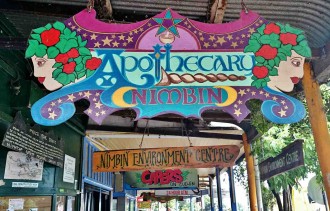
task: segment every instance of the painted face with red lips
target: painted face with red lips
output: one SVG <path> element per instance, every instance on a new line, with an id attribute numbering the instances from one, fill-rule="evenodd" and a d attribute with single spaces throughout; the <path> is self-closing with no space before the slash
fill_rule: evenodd
<path id="1" fill-rule="evenodd" d="M 34 76 L 37 77 L 38 81 L 42 84 L 44 85 L 47 90 L 52 91 L 60 88 L 64 85 L 61 84 L 57 81 L 53 79 L 52 74 L 52 72 L 56 69 L 52 67 L 55 63 L 55 59 L 48 59 L 47 54 L 43 57 L 38 57 L 34 56 L 33 55 L 32 60 L 34 67 Z"/>
<path id="2" fill-rule="evenodd" d="M 269 76 L 270 80 L 267 85 L 270 88 L 277 91 L 291 92 L 293 89 L 295 84 L 297 84 L 303 76 L 303 66 L 305 59 L 305 57 L 301 56 L 294 51 L 292 49 L 292 53 L 291 57 L 287 57 L 287 61 L 281 61 L 278 68 L 278 76 Z"/>

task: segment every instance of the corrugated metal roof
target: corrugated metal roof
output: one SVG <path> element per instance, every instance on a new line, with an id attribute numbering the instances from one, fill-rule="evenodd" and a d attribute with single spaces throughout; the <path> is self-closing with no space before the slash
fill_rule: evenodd
<path id="1" fill-rule="evenodd" d="M 278 0 L 246 0 L 245 4 L 247 8 L 256 12 L 270 21 L 288 23 L 305 31 L 311 47 L 316 48 L 323 47 L 330 38 L 330 0 L 302 0 L 296 1 Z M 209 20 L 211 4 L 217 0 L 169 0 L 165 1 L 153 0 L 111 0 L 115 19 L 121 21 L 137 21 L 145 19 L 158 13 L 169 7 L 181 14 L 187 17 L 201 21 L 205 21 Z M 241 0 L 228 0 L 228 4 L 225 11 L 224 22 L 229 22 L 238 19 L 241 9 Z M 62 0 L 20 0 L 27 2 L 38 2 L 48 4 L 64 4 L 74 6 L 87 6 L 87 0 L 74 0 L 70 1 Z M 24 23 L 28 21 L 38 20 L 40 27 L 42 21 L 51 21 L 52 17 L 44 18 L 35 18 L 23 17 L 18 25 L 22 25 L 21 30 L 24 30 Z M 25 14 L 19 14 L 20 16 Z M 16 18 L 12 16 L 11 18 Z"/>

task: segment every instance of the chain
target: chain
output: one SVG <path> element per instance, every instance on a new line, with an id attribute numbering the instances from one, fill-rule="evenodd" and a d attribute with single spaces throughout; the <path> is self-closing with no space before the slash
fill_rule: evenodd
<path id="1" fill-rule="evenodd" d="M 182 131 L 182 137 L 184 133 L 183 134 L 184 129 L 186 131 L 186 135 L 189 142 L 189 146 L 192 147 L 192 143 L 189 136 L 189 133 L 186 126 L 183 121 L 183 119 L 181 119 Z"/>
<path id="2" fill-rule="evenodd" d="M 243 0 L 241 0 L 242 11 L 244 8 L 244 10 L 247 15 L 248 11 L 248 10 Z"/>
<path id="3" fill-rule="evenodd" d="M 142 146 L 144 140 L 144 136 L 148 127 L 149 120 L 148 119 L 144 130 L 144 131 L 139 147 L 141 150 Z"/>

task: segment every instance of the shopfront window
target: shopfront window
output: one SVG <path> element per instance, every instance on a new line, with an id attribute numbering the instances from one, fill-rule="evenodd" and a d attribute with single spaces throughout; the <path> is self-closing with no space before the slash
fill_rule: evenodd
<path id="1" fill-rule="evenodd" d="M 52 200 L 51 196 L 12 196 L 14 197 L 8 196 L 5 197 L 0 197 L 0 211 L 51 211 L 51 204 Z"/>

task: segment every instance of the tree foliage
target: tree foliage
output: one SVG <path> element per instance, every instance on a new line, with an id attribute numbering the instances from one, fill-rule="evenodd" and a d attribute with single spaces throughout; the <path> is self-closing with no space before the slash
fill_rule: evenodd
<path id="1" fill-rule="evenodd" d="M 249 107 L 252 112 L 252 123 L 256 128 L 261 136 L 255 140 L 252 146 L 254 155 L 258 155 L 260 162 L 268 158 L 277 156 L 283 148 L 297 139 L 303 139 L 304 141 L 303 145 L 305 165 L 273 177 L 268 182 L 271 190 L 275 193 L 281 193 L 281 191 L 286 190 L 290 187 L 300 188 L 299 180 L 306 178 L 308 173 L 314 173 L 317 177 L 317 181 L 321 184 L 322 178 L 314 142 L 313 135 L 309 121 L 308 111 L 305 100 L 300 93 L 300 98 L 305 105 L 307 112 L 306 117 L 301 121 L 297 123 L 284 125 L 275 125 L 265 119 L 260 111 L 260 101 L 254 101 L 250 102 Z M 330 88 L 322 84 L 321 89 L 325 113 L 329 116 L 330 100 Z M 236 176 L 241 179 L 243 178 L 241 168 L 246 166 L 240 166 L 236 172 Z M 327 125 L 330 126 L 329 120 Z"/>

